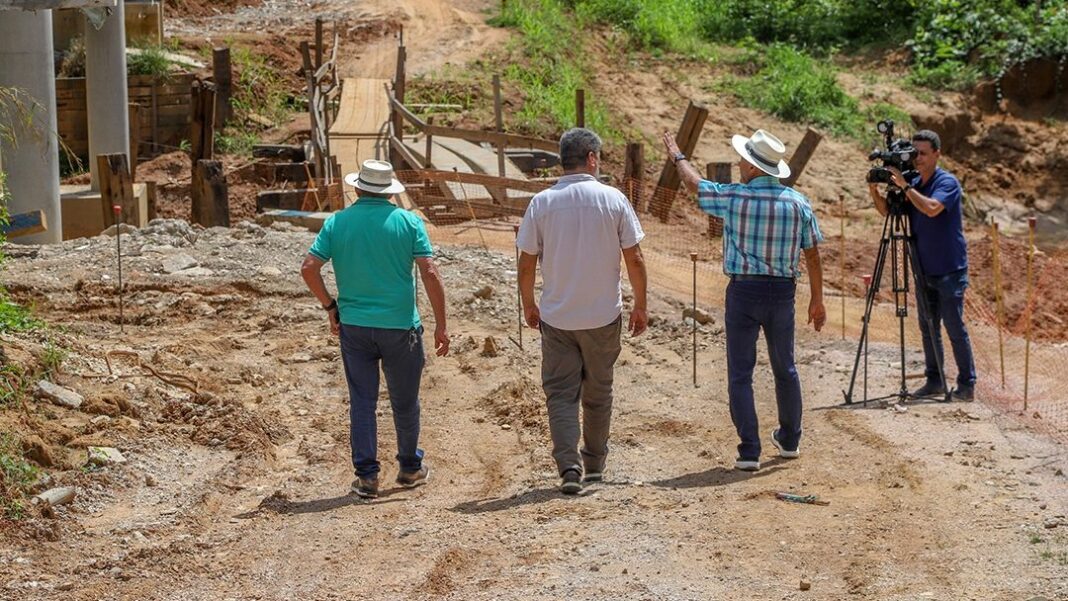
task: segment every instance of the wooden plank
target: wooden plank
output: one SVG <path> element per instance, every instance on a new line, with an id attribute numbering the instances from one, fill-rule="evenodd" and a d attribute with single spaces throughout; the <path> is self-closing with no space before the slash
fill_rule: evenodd
<path id="1" fill-rule="evenodd" d="M 417 181 L 444 182 L 462 182 L 480 185 L 486 187 L 501 187 L 533 193 L 537 193 L 550 187 L 550 183 L 538 182 L 509 178 L 503 178 L 487 174 L 469 173 L 460 173 L 443 170 L 423 170 L 411 175 L 412 183 Z"/>
<path id="2" fill-rule="evenodd" d="M 102 222 L 105 229 L 116 223 L 113 207 L 118 205 L 121 209 L 121 216 L 122 222 L 136 225 L 139 221 L 138 208 L 133 192 L 133 183 L 131 178 L 126 153 L 113 153 L 97 155 L 98 177 L 100 189 Z"/>
<path id="3" fill-rule="evenodd" d="M 643 202 L 644 180 L 644 165 L 643 144 L 635 142 L 631 142 L 626 145 L 624 180 L 626 194 L 636 211 L 644 210 Z"/>
<path id="4" fill-rule="evenodd" d="M 330 212 L 311 212 L 295 210 L 286 210 L 276 209 L 266 211 L 257 217 L 257 223 L 266 226 L 276 222 L 284 222 L 306 228 L 313 232 L 319 232 L 326 220 L 334 214 Z"/>
<path id="5" fill-rule="evenodd" d="M 214 155 L 214 116 L 215 100 L 214 87 L 211 83 L 204 81 L 195 81 L 191 87 L 193 109 L 192 120 L 190 130 L 191 159 L 194 165 L 200 160 L 211 160 Z"/>
<path id="6" fill-rule="evenodd" d="M 232 73 L 230 47 L 218 47 L 213 49 L 213 80 L 216 87 L 215 104 L 215 130 L 220 132 L 231 117 Z"/>
<path id="7" fill-rule="evenodd" d="M 129 134 L 130 138 L 129 142 L 131 181 L 136 180 L 136 172 L 138 161 L 140 146 L 141 135 L 140 128 L 140 105 L 132 103 L 128 105 Z"/>
<path id="8" fill-rule="evenodd" d="M 401 107 L 397 110 L 394 110 L 392 123 L 393 127 L 394 135 L 403 137 L 403 125 L 400 112 L 404 110 L 403 105 L 405 99 L 406 85 L 406 49 L 402 42 L 398 47 L 397 52 L 397 59 L 396 72 L 393 83 L 393 99 L 395 102 L 395 107 Z"/>
<path id="9" fill-rule="evenodd" d="M 817 131 L 810 127 L 806 132 L 796 151 L 792 155 L 788 163 L 791 173 L 789 177 L 782 182 L 785 186 L 792 187 L 801 175 L 822 139 L 822 135 Z"/>
<path id="10" fill-rule="evenodd" d="M 7 225 L 0 225 L 0 232 L 8 239 L 34 234 L 47 231 L 47 221 L 45 213 L 41 210 L 35 210 L 10 216 Z"/>
<path id="11" fill-rule="evenodd" d="M 584 89 L 578 88 L 576 91 L 576 127 L 585 128 L 585 98 Z"/>
<path id="12" fill-rule="evenodd" d="M 705 121 L 708 115 L 708 109 L 704 104 L 691 100 L 688 106 L 679 130 L 676 136 L 676 140 L 681 152 L 689 157 L 695 148 Z M 662 221 L 666 221 L 670 213 L 674 200 L 675 195 L 679 188 L 681 180 L 672 158 L 668 156 L 657 185 L 657 194 L 661 197 L 659 203 L 651 208 L 654 214 Z"/>
<path id="13" fill-rule="evenodd" d="M 390 80 L 369 78 L 345 78 L 341 87 L 341 100 L 337 115 L 329 130 L 332 137 L 343 135 L 368 136 L 383 136 L 386 124 L 390 117 L 390 106 L 388 97 L 384 91 Z"/>
<path id="14" fill-rule="evenodd" d="M 229 227 L 230 223 L 227 185 L 224 170 L 221 162 L 212 160 L 198 160 L 194 167 L 190 192 L 192 201 L 191 214 L 193 222 L 198 223 L 206 227 Z"/>

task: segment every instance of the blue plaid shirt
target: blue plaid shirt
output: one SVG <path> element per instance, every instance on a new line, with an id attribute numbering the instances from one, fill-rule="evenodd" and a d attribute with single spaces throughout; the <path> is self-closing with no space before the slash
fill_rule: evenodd
<path id="1" fill-rule="evenodd" d="M 723 269 L 726 274 L 749 275 L 765 275 L 796 278 L 799 274 L 798 265 L 802 249 L 812 248 L 823 239 L 814 214 L 806 197 L 794 189 L 782 185 L 776 177 L 764 176 L 752 179 L 748 184 L 723 184 L 702 180 L 698 188 L 698 206 L 705 212 L 723 219 L 724 254 Z"/>

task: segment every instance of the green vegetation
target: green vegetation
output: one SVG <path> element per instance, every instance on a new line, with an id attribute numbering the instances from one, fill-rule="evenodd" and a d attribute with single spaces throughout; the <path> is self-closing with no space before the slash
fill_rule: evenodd
<path id="1" fill-rule="evenodd" d="M 283 121 L 289 108 L 289 99 L 282 78 L 274 67 L 268 64 L 266 57 L 245 46 L 233 46 L 231 50 L 231 59 L 235 75 L 231 103 L 236 116 L 244 116 L 250 113 L 255 113 L 277 123 Z"/>
<path id="2" fill-rule="evenodd" d="M 970 85 L 981 77 L 999 77 L 1012 64 L 1038 57 L 1063 57 L 1068 55 L 1068 0 L 896 0 L 634 0 L 570 0 L 578 14 L 625 30 L 639 47 L 689 53 L 686 49 L 700 47 L 700 42 L 735 43 L 751 39 L 764 44 L 782 42 L 815 54 L 831 54 L 843 48 L 859 48 L 871 44 L 906 45 L 910 48 L 914 83 L 935 87 L 960 87 Z"/>
<path id="3" fill-rule="evenodd" d="M 745 63 L 758 66 L 756 73 L 749 78 L 729 77 L 719 82 L 718 90 L 733 93 L 742 103 L 765 111 L 788 121 L 811 123 L 826 129 L 833 134 L 867 142 L 874 136 L 873 124 L 881 119 L 891 118 L 897 123 L 908 124 L 912 119 L 903 111 L 884 102 L 863 106 L 838 85 L 833 67 L 828 62 L 815 59 L 786 44 L 774 44 L 761 50 L 749 48 L 742 59 Z"/>
<path id="4" fill-rule="evenodd" d="M 0 435 L 0 516 L 13 520 L 23 517 L 26 506 L 26 498 L 40 471 L 23 457 L 19 439 L 13 433 L 3 432 Z"/>
<path id="5" fill-rule="evenodd" d="M 584 56 L 580 24 L 566 11 L 559 0 L 515 0 L 507 3 L 499 16 L 491 20 L 494 25 L 517 28 L 523 35 L 517 41 L 519 47 L 513 49 L 523 56 L 506 67 L 504 78 L 518 86 L 524 101 L 516 116 L 521 130 L 543 136 L 556 135 L 562 130 L 573 126 L 576 121 L 575 95 L 577 89 L 589 89 L 591 67 Z M 620 135 L 610 122 L 605 108 L 588 91 L 586 106 L 586 125 L 599 133 L 607 140 L 616 140 Z"/>
<path id="6" fill-rule="evenodd" d="M 171 60 L 167 58 L 167 50 L 160 46 L 147 46 L 127 55 L 127 74 L 132 75 L 139 75 L 154 76 L 163 80 L 169 76 L 172 64 Z"/>

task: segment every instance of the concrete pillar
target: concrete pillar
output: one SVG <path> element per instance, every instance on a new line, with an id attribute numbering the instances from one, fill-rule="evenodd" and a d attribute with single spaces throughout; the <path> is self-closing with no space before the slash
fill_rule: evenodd
<path id="1" fill-rule="evenodd" d="M 31 244 L 62 242 L 62 226 L 60 204 L 59 170 L 52 29 L 52 12 L 47 10 L 32 12 L 17 10 L 0 10 L 0 87 L 19 89 L 32 117 L 29 127 L 23 127 L 16 118 L 13 124 L 15 141 L 0 139 L 0 154 L 11 197 L 9 208 L 11 215 L 40 209 L 44 211 L 48 227 L 47 232 L 16 238 L 13 242 Z"/>
<path id="2" fill-rule="evenodd" d="M 129 131 L 127 73 L 125 47 L 124 2 L 119 1 L 99 31 L 87 19 L 85 29 L 87 115 L 88 119 L 89 162 L 91 173 L 91 186 L 93 191 L 99 191 L 99 175 L 97 171 L 96 157 L 102 154 L 125 153 L 129 159 Z"/>

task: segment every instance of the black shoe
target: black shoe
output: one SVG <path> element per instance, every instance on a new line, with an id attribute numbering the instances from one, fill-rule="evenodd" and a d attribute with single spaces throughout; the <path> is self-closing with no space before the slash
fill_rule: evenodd
<path id="1" fill-rule="evenodd" d="M 958 386 L 951 394 L 951 398 L 955 401 L 968 402 L 974 401 L 974 387 L 970 386 Z"/>
<path id="2" fill-rule="evenodd" d="M 568 469 L 563 473 L 560 486 L 560 490 L 563 494 L 572 495 L 578 494 L 582 490 L 581 479 L 581 475 L 579 471 L 575 469 Z"/>
<path id="3" fill-rule="evenodd" d="M 799 457 L 799 445 L 795 448 L 791 450 L 785 448 L 781 443 L 778 437 L 779 429 L 775 429 L 772 433 L 772 441 L 774 446 L 778 449 L 780 458 L 795 459 Z"/>
<path id="4" fill-rule="evenodd" d="M 933 381 L 928 381 L 922 386 L 911 393 L 909 397 L 916 398 L 938 396 L 944 396 L 946 391 L 944 387 L 939 382 Z"/>

